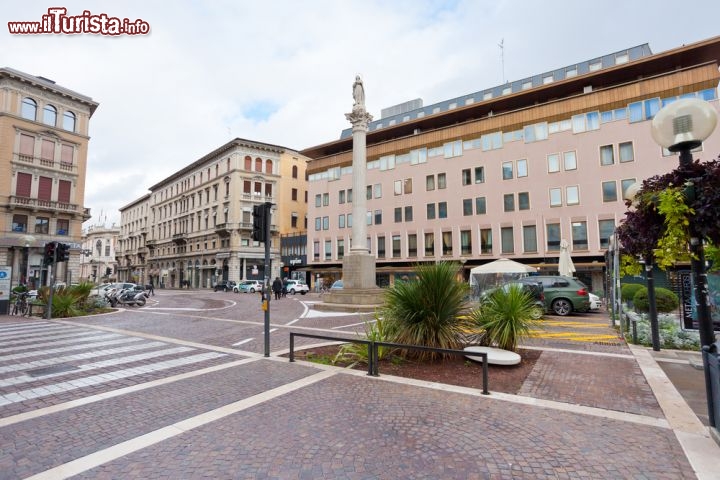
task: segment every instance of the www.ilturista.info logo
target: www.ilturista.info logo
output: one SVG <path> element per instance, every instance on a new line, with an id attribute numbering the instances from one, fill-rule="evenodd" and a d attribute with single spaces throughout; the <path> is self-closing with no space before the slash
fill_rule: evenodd
<path id="1" fill-rule="evenodd" d="M 82 34 L 119 35 L 144 35 L 150 33 L 150 25 L 141 19 L 137 19 L 132 21 L 127 18 L 122 19 L 110 16 L 104 13 L 98 14 L 93 14 L 87 9 L 81 15 L 71 16 L 67 14 L 67 9 L 63 7 L 53 7 L 47 9 L 47 14 L 42 15 L 41 21 L 22 21 L 8 22 L 8 29 L 10 34 L 22 34 L 26 35 L 41 34 Z"/>

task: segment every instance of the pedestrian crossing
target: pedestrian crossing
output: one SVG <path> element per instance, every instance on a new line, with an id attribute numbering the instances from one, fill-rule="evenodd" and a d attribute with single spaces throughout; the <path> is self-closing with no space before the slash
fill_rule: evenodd
<path id="1" fill-rule="evenodd" d="M 78 326 L 39 321 L 35 322 L 0 323 L 0 418 L 4 406 L 55 395 L 69 393 L 88 387 L 93 387 L 92 394 L 104 386 L 109 389 L 128 386 L 134 380 L 140 383 L 156 379 L 185 367 L 203 368 L 208 363 L 216 362 L 228 357 L 226 353 L 202 350 L 194 347 L 106 332 Z"/>

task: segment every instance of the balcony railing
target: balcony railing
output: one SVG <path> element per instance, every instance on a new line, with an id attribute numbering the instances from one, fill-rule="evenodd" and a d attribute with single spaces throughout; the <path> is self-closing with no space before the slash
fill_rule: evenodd
<path id="1" fill-rule="evenodd" d="M 83 209 L 77 205 L 63 202 L 51 201 L 28 197 L 16 196 L 11 196 L 9 202 L 10 206 L 31 208 L 45 210 L 51 210 L 60 212 L 79 213 L 84 212 L 85 209 Z"/>
<path id="2" fill-rule="evenodd" d="M 77 173 L 77 166 L 73 164 L 62 162 L 57 162 L 28 155 L 18 154 L 14 154 L 14 160 L 20 163 L 38 166 L 61 171 L 66 172 Z"/>
<path id="3" fill-rule="evenodd" d="M 217 224 L 215 227 L 215 231 L 218 235 L 225 236 L 229 236 L 235 228 L 237 228 L 236 224 L 232 223 L 220 223 L 222 224 Z"/>
<path id="4" fill-rule="evenodd" d="M 188 242 L 187 241 L 187 237 L 188 237 L 187 233 L 177 233 L 172 235 L 172 241 L 179 244 Z"/>

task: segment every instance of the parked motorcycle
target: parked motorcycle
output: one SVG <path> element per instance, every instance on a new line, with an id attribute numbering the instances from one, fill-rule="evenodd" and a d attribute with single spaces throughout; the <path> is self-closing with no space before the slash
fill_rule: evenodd
<path id="1" fill-rule="evenodd" d="M 137 291 L 133 289 L 113 289 L 106 293 L 106 298 L 113 308 L 119 305 L 134 306 L 145 306 L 147 295 L 147 291 Z"/>

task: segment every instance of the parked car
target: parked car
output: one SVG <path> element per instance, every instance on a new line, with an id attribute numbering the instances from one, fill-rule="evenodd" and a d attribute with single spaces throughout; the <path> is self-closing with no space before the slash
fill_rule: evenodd
<path id="1" fill-rule="evenodd" d="M 482 293 L 481 300 L 488 298 L 495 290 L 502 289 L 508 292 L 512 287 L 519 288 L 525 292 L 533 299 L 533 303 L 535 307 L 533 314 L 533 319 L 539 319 L 546 311 L 544 296 L 544 288 L 541 282 L 531 282 L 513 281 L 504 284 L 499 287 L 488 290 Z"/>
<path id="2" fill-rule="evenodd" d="M 344 288 L 344 284 L 342 279 L 338 280 L 337 280 L 331 285 L 330 290 L 340 290 Z"/>
<path id="3" fill-rule="evenodd" d="M 122 290 L 123 289 L 134 289 L 138 286 L 136 284 L 127 282 L 118 282 L 112 283 L 104 284 L 92 289 L 89 294 L 89 296 L 104 296 L 109 290 L 114 289 Z"/>
<path id="4" fill-rule="evenodd" d="M 542 283 L 546 310 L 562 317 L 574 312 L 587 312 L 590 308 L 590 304 L 588 294 L 588 288 L 578 279 L 571 277 L 546 275 L 524 277 L 520 281 L 524 283 Z"/>
<path id="5" fill-rule="evenodd" d="M 242 292 L 243 293 L 254 293 L 262 291 L 262 282 L 258 280 L 246 280 L 241 282 L 233 288 L 233 292 L 238 293 Z"/>
<path id="6" fill-rule="evenodd" d="M 222 280 L 217 283 L 214 287 L 214 291 L 216 292 L 221 290 L 225 292 L 229 291 L 233 291 L 233 289 L 236 285 L 236 281 L 232 281 Z"/>
<path id="7" fill-rule="evenodd" d="M 309 287 L 304 281 L 300 280 L 287 280 L 284 285 L 287 293 L 292 294 L 301 293 L 299 294 L 305 295 L 309 291 Z"/>
<path id="8" fill-rule="evenodd" d="M 589 301 L 589 307 L 591 311 L 596 311 L 600 309 L 602 305 L 602 301 L 601 301 L 600 297 L 592 293 L 588 293 Z"/>

